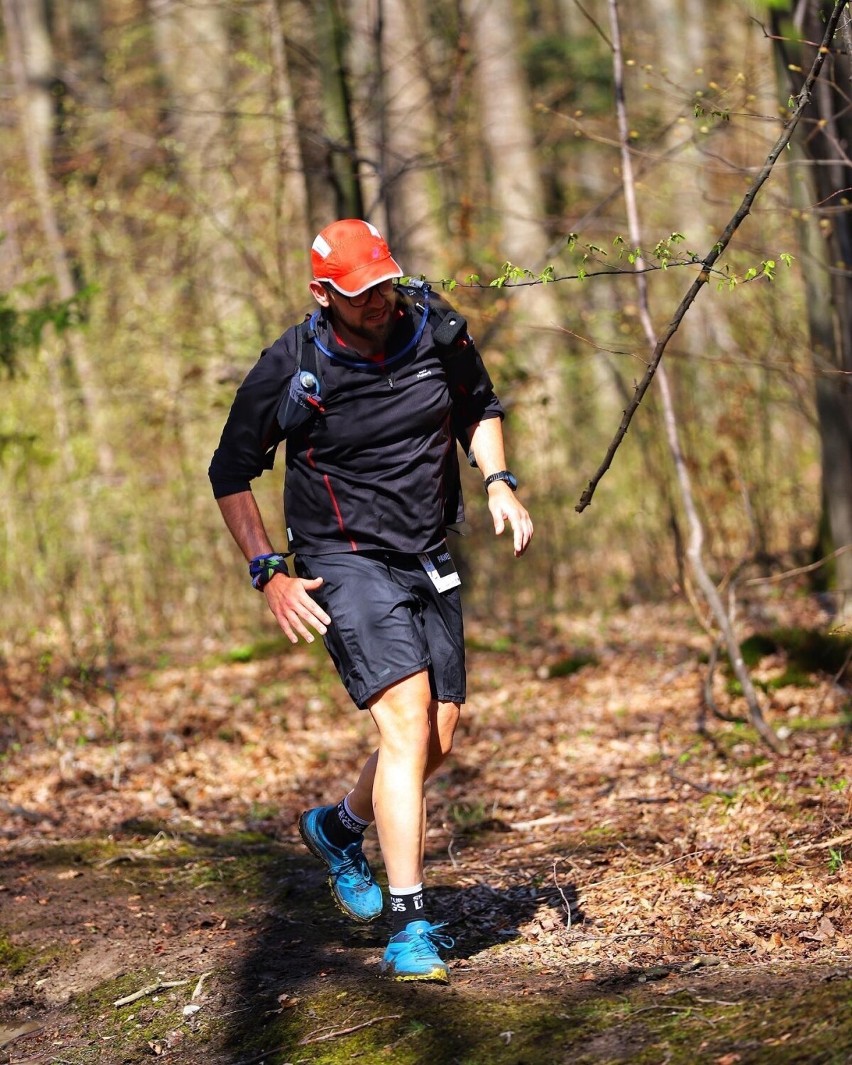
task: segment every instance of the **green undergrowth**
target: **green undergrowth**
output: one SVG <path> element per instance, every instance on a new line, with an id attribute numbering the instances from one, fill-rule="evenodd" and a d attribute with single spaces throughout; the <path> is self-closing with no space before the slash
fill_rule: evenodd
<path id="1" fill-rule="evenodd" d="M 850 668 L 850 656 L 852 652 L 852 634 L 838 631 L 827 631 L 796 628 L 778 628 L 766 633 L 753 634 L 742 643 L 740 648 L 745 665 L 750 669 L 756 669 L 767 657 L 776 656 L 781 664 L 779 673 L 767 680 L 754 680 L 755 685 L 768 693 L 787 686 L 812 687 L 818 675 L 836 675 Z M 730 694 L 742 694 L 739 682 L 731 679 L 728 685 Z"/>
<path id="2" fill-rule="evenodd" d="M 587 666 L 598 664 L 599 660 L 593 653 L 579 652 L 571 656 L 559 660 L 548 668 L 548 677 L 553 678 L 559 678 L 571 676 Z"/>
<path id="3" fill-rule="evenodd" d="M 134 834 L 109 838 L 87 838 L 46 845 L 28 855 L 27 863 L 33 867 L 106 869 L 112 866 L 128 865 L 145 874 L 148 879 L 156 880 L 159 868 L 171 877 L 177 869 L 219 867 L 225 871 L 217 879 L 226 885 L 231 878 L 227 866 L 232 865 L 241 879 L 247 879 L 252 869 L 262 870 L 286 857 L 279 845 L 266 834 L 248 830 L 210 836 L 159 828 L 155 822 L 136 822 Z M 199 873 L 199 882 L 203 882 L 206 875 Z"/>
<path id="4" fill-rule="evenodd" d="M 807 673 L 819 672 L 834 674 L 848 664 L 848 657 L 852 648 L 852 633 L 794 628 L 776 628 L 767 633 L 752 635 L 740 647 L 747 666 L 754 667 L 767 655 L 783 654 L 791 668 Z"/>
<path id="5" fill-rule="evenodd" d="M 391 1061 L 396 1065 L 420 1065 L 426 1063 L 457 1062 L 461 1065 L 506 1065 L 510 1063 L 555 1060 L 539 1055 L 535 1045 L 559 1046 L 570 1015 L 554 1011 L 547 1002 L 495 998 L 484 1000 L 466 1000 L 447 988 L 388 984 L 382 994 L 346 993 L 330 992 L 310 997 L 274 1021 L 257 1038 L 241 1045 L 238 1052 L 248 1058 L 269 1049 L 268 1065 L 290 1062 L 312 1062 L 336 1065 L 354 1060 L 371 1061 Z M 365 1026 L 340 1037 L 321 1039 L 338 1029 L 354 1028 L 360 1023 Z"/>
<path id="6" fill-rule="evenodd" d="M 206 662 L 213 665 L 220 664 L 246 663 L 281 658 L 292 652 L 292 644 L 281 632 L 270 636 L 260 638 L 236 645 L 207 658 Z M 303 645 L 301 649 L 304 653 L 324 663 L 324 648 L 321 642 Z"/>
<path id="7" fill-rule="evenodd" d="M 283 634 L 256 640 L 252 642 L 236 646 L 215 656 L 212 661 L 216 663 L 245 663 L 273 658 L 282 655 L 290 645 Z"/>
<path id="8" fill-rule="evenodd" d="M 475 635 L 467 635 L 465 643 L 468 651 L 486 654 L 490 653 L 499 654 L 505 654 L 517 649 L 516 644 L 510 636 L 502 635 L 487 638 L 479 637 Z"/>
<path id="9" fill-rule="evenodd" d="M 14 945 L 8 935 L 0 928 L 0 970 L 5 972 L 12 976 L 16 975 L 26 970 L 37 953 L 29 949 Z"/>

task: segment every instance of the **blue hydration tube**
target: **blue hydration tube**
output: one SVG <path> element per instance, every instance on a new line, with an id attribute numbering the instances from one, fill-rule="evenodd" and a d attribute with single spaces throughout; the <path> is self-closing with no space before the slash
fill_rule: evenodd
<path id="1" fill-rule="evenodd" d="M 328 349 L 320 340 L 317 334 L 316 329 L 320 314 L 319 310 L 314 311 L 309 321 L 309 328 L 313 335 L 313 342 L 319 350 L 327 357 L 348 368 L 355 369 L 368 369 L 384 371 L 388 367 L 394 365 L 407 355 L 419 342 L 423 334 L 429 315 L 429 288 L 424 285 L 422 289 L 422 302 L 415 305 L 421 309 L 421 318 L 413 337 L 401 350 L 391 357 L 386 359 L 379 365 L 373 360 L 350 359 Z"/>

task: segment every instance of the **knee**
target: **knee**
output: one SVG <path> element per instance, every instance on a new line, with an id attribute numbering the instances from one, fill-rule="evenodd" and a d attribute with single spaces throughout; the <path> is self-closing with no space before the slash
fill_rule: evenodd
<path id="1" fill-rule="evenodd" d="M 393 719 L 388 740 L 395 741 L 404 748 L 419 751 L 426 750 L 430 743 L 431 731 L 427 712 L 423 706 L 409 706 L 400 707 Z"/>
<path id="2" fill-rule="evenodd" d="M 385 698 L 381 704 L 373 707 L 373 715 L 379 730 L 380 748 L 392 755 L 411 758 L 425 758 L 431 743 L 431 731 L 427 704 L 415 699 L 401 699 Z"/>

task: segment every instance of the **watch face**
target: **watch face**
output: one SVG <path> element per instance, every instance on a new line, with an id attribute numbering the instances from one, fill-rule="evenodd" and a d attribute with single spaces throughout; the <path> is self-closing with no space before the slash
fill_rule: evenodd
<path id="1" fill-rule="evenodd" d="M 508 472 L 505 476 L 506 481 L 514 491 L 518 486 L 518 482 L 515 476 Z"/>

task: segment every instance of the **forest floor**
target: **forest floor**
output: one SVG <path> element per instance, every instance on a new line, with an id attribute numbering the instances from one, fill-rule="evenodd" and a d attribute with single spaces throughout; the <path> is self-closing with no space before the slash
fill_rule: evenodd
<path id="1" fill-rule="evenodd" d="M 707 638 L 683 605 L 636 607 L 617 615 L 558 618 L 527 632 L 470 625 L 470 696 L 453 757 L 431 785 L 428 875 L 435 910 L 453 938 L 450 986 L 397 984 L 381 978 L 378 965 L 387 935 L 383 920 L 360 928 L 332 906 L 322 867 L 303 848 L 295 826 L 301 809 L 341 796 L 373 740 L 368 716 L 349 708 L 319 646 L 171 647 L 106 670 L 8 657 L 0 677 L 0 1063 L 129 1064 L 159 1058 L 186 1065 L 274 1065 L 347 1061 L 482 1065 L 573 1063 L 836 1065 L 852 1062 L 852 771 L 850 760 L 852 635 L 835 631 L 813 598 L 762 599 L 743 614 L 741 627 L 768 719 L 786 744 L 782 754 L 761 745 L 750 725 L 707 715 L 703 734 L 697 729 L 707 668 Z M 730 676 L 720 665 L 711 687 L 718 707 L 741 710 Z M 365 847 L 384 883 L 373 829 Z"/>

